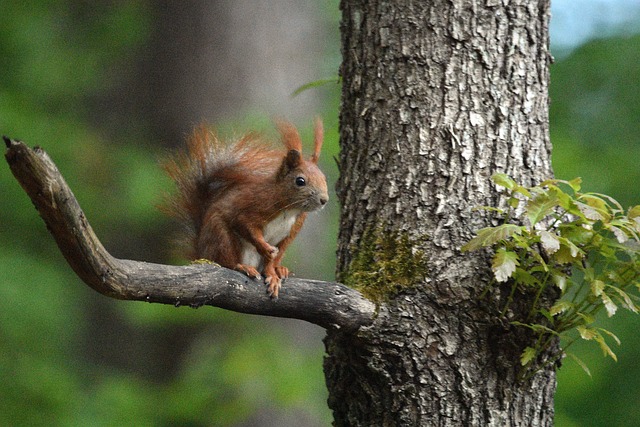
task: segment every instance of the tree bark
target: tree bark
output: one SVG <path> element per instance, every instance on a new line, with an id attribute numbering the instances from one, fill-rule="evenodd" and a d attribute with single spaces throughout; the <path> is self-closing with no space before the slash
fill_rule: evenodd
<path id="1" fill-rule="evenodd" d="M 553 367 L 547 366 L 525 381 L 520 376 L 519 354 L 529 344 L 530 334 L 510 326 L 495 308 L 500 293 L 488 299 L 478 298 L 490 279 L 489 263 L 485 253 L 462 254 L 459 249 L 478 228 L 489 225 L 490 218 L 471 211 L 476 206 L 498 204 L 499 194 L 488 178 L 495 172 L 505 172 L 528 186 L 551 176 L 548 124 L 548 70 L 551 57 L 548 48 L 549 0 L 515 0 L 508 2 L 489 0 L 482 2 L 460 0 L 417 2 L 342 0 L 342 44 L 341 173 L 337 188 L 342 207 L 338 254 L 338 276 L 351 277 L 356 264 L 372 233 L 391 239 L 407 235 L 413 255 L 420 253 L 426 273 L 411 283 L 376 291 L 387 296 L 379 301 L 378 316 L 372 325 L 353 333 L 327 331 L 325 372 L 330 395 L 329 400 L 337 425 L 541 426 L 553 424 L 556 379 Z M 376 254 L 368 265 L 370 272 L 382 271 Z M 526 311 L 526 298 L 517 309 Z M 378 239 L 374 252 L 382 249 Z"/>

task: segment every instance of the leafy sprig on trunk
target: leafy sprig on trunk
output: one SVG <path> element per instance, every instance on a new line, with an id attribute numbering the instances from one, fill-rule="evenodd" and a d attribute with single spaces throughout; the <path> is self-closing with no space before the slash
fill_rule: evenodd
<path id="1" fill-rule="evenodd" d="M 547 180 L 536 186 L 525 188 L 505 174 L 497 174 L 492 177 L 495 184 L 505 189 L 506 203 L 504 208 L 488 207 L 481 208 L 496 213 L 501 225 L 481 229 L 461 250 L 468 251 L 489 248 L 494 250 L 491 268 L 494 274 L 493 285 L 503 282 L 510 284 L 511 292 L 501 314 L 506 315 L 517 291 L 533 294 L 532 301 L 527 317 L 520 319 L 511 319 L 512 324 L 531 329 L 537 338 L 533 344 L 522 350 L 521 363 L 525 368 L 533 368 L 541 361 L 540 355 L 549 350 L 556 336 L 563 338 L 563 348 L 550 361 L 558 361 L 575 340 L 582 339 L 597 343 L 605 356 L 616 357 L 609 344 L 611 340 L 621 344 L 615 334 L 599 326 L 597 314 L 604 312 L 611 318 L 621 306 L 637 314 L 640 310 L 638 305 L 640 286 L 640 205 L 625 210 L 617 201 L 607 195 L 581 192 L 579 178 L 569 181 L 553 179 Z M 550 304 L 543 299 L 554 288 L 560 297 Z M 588 368 L 574 355 L 569 355 L 575 360 L 589 373 Z"/>

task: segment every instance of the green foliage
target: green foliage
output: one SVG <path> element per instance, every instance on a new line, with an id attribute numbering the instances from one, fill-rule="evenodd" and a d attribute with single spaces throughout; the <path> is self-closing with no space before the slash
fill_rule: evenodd
<path id="1" fill-rule="evenodd" d="M 342 280 L 346 285 L 358 290 L 369 299 L 377 303 L 382 303 L 397 294 L 400 290 L 412 287 L 424 280 L 428 271 L 426 254 L 416 246 L 421 242 L 410 239 L 409 234 L 396 231 L 387 231 L 382 227 L 369 227 L 363 235 L 356 254 Z"/>
<path id="2" fill-rule="evenodd" d="M 618 360 L 610 345 L 611 340 L 620 345 L 618 337 L 598 324 L 597 314 L 604 312 L 611 318 L 620 306 L 636 314 L 639 310 L 637 303 L 640 286 L 640 205 L 625 209 L 611 197 L 601 194 L 580 192 L 580 178 L 569 181 L 551 179 L 531 188 L 524 188 L 504 174 L 495 174 L 493 180 L 496 184 L 505 188 L 506 208 L 486 208 L 497 214 L 503 224 L 481 230 L 461 250 L 466 251 L 488 248 L 494 249 L 492 268 L 495 283 L 508 282 L 512 288 L 511 296 L 518 290 L 534 296 L 526 318 L 513 320 L 513 324 L 531 329 L 537 337 L 535 344 L 524 349 L 521 358 L 522 366 L 531 367 L 542 353 L 548 350 L 555 336 L 568 337 L 568 342 L 557 357 L 578 338 L 596 343 L 605 356 Z M 549 306 L 544 297 L 555 288 L 560 297 Z M 501 311 L 505 314 L 511 301 Z"/>
<path id="3" fill-rule="evenodd" d="M 307 90 L 323 86 L 329 84 L 340 85 L 342 81 L 340 77 L 331 78 L 321 79 L 304 84 L 294 90 L 292 96 L 294 97 L 298 95 Z"/>

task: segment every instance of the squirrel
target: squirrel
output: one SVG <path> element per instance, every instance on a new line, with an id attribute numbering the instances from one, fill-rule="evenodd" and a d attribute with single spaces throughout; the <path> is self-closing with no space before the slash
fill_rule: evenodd
<path id="1" fill-rule="evenodd" d="M 276 149 L 251 132 L 233 143 L 225 143 L 203 125 L 196 129 L 186 143 L 186 148 L 164 162 L 163 168 L 179 189 L 177 194 L 169 198 L 163 209 L 180 222 L 185 231 L 182 243 L 187 249 L 186 256 L 192 260 L 207 259 L 224 267 L 240 271 L 260 281 L 264 273 L 268 293 L 273 299 L 278 297 L 281 281 L 289 276 L 289 270 L 280 264 L 284 253 L 302 227 L 308 212 L 319 210 L 328 202 L 328 190 L 325 176 L 317 165 L 323 141 L 322 120 L 316 119 L 314 133 L 314 152 L 307 161 L 302 155 L 302 143 L 296 127 L 287 122 L 278 122 L 277 126 L 285 149 Z"/>

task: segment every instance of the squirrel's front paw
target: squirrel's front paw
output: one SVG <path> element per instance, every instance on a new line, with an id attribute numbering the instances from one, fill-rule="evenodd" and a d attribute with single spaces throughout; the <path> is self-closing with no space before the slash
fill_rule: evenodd
<path id="1" fill-rule="evenodd" d="M 273 258 L 274 258 L 278 255 L 279 251 L 279 250 L 277 247 L 273 246 L 270 245 L 269 249 L 269 253 L 273 260 Z"/>
<path id="2" fill-rule="evenodd" d="M 258 252 L 268 261 L 272 261 L 276 257 L 279 252 L 278 248 L 269 244 L 266 244 L 266 246 L 262 248 L 258 248 Z"/>

